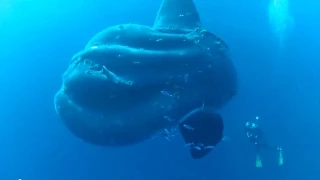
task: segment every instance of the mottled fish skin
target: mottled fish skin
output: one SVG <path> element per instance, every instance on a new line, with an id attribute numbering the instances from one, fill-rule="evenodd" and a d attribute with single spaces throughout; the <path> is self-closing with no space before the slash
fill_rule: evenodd
<path id="1" fill-rule="evenodd" d="M 153 27 L 136 24 L 125 24 L 109 27 L 94 36 L 81 51 L 73 56 L 62 78 L 62 86 L 55 96 L 55 108 L 57 113 L 71 132 L 86 142 L 106 146 L 125 146 L 139 143 L 166 129 L 177 127 L 181 118 L 198 107 L 211 107 L 218 109 L 222 107 L 235 95 L 237 88 L 236 70 L 229 56 L 227 45 L 218 37 L 202 27 L 200 19 L 192 0 L 164 0 L 158 14 Z M 198 132 L 196 127 L 191 126 L 188 130 Z"/>

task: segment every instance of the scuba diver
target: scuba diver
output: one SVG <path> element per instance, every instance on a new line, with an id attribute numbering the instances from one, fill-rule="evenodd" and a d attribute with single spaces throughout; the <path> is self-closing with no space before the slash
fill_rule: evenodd
<path id="1" fill-rule="evenodd" d="M 247 137 L 250 141 L 250 142 L 254 144 L 256 153 L 256 167 L 261 168 L 262 166 L 262 161 L 260 155 L 260 153 L 261 149 L 265 149 L 275 151 L 279 154 L 279 160 L 278 162 L 279 166 L 283 165 L 283 157 L 282 148 L 280 147 L 273 147 L 268 145 L 265 141 L 262 130 L 259 127 L 257 123 L 251 122 L 246 122 L 245 130 L 246 132 Z M 256 121 L 258 118 L 259 117 L 256 117 Z"/>

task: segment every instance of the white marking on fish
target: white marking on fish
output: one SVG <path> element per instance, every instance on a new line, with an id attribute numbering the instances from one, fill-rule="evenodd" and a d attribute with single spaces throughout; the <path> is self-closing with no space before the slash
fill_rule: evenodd
<path id="1" fill-rule="evenodd" d="M 190 125 L 184 124 L 183 123 L 183 127 L 189 130 L 193 131 L 195 128 L 191 127 Z"/>

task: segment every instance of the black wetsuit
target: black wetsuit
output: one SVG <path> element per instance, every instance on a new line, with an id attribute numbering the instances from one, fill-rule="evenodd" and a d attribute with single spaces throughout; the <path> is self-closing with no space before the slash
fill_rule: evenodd
<path id="1" fill-rule="evenodd" d="M 254 144 L 256 149 L 256 153 L 260 153 L 261 148 L 272 150 L 276 150 L 279 148 L 275 147 L 269 146 L 266 142 L 265 138 L 264 138 L 262 130 L 259 127 L 259 126 L 253 123 L 249 123 L 249 125 L 247 125 L 245 129 L 247 134 L 246 134 L 249 140 Z"/>
<path id="2" fill-rule="evenodd" d="M 247 122 L 245 128 L 246 134 L 249 140 L 254 144 L 256 153 L 256 167 L 262 167 L 262 162 L 260 156 L 260 152 L 262 148 L 269 150 L 278 152 L 279 154 L 279 162 L 278 160 L 279 165 L 283 165 L 283 161 L 282 148 L 278 147 L 274 147 L 267 144 L 263 135 L 263 133 L 262 131 L 257 124 L 249 122 Z"/>
<path id="3" fill-rule="evenodd" d="M 269 149 L 270 147 L 266 144 L 265 139 L 264 139 L 262 130 L 256 125 L 251 125 L 253 124 L 252 122 L 250 126 L 247 126 L 246 129 L 246 134 L 249 140 L 255 145 L 256 153 L 260 153 L 261 148 L 264 148 Z"/>

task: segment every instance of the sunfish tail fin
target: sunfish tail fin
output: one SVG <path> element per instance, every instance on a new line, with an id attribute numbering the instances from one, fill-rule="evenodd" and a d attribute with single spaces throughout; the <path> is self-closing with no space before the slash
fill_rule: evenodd
<path id="1" fill-rule="evenodd" d="M 223 132 L 224 126 L 222 117 L 211 108 L 198 108 L 183 117 L 179 123 L 179 129 L 188 148 L 193 159 L 200 159 L 204 157 L 222 140 L 223 136 Z"/>
<path id="2" fill-rule="evenodd" d="M 154 28 L 157 29 L 170 29 L 189 30 L 193 30 L 196 28 L 201 26 L 201 23 L 200 18 L 194 3 L 193 0 L 163 0 L 162 4 L 159 10 L 156 18 L 154 24 Z"/>

